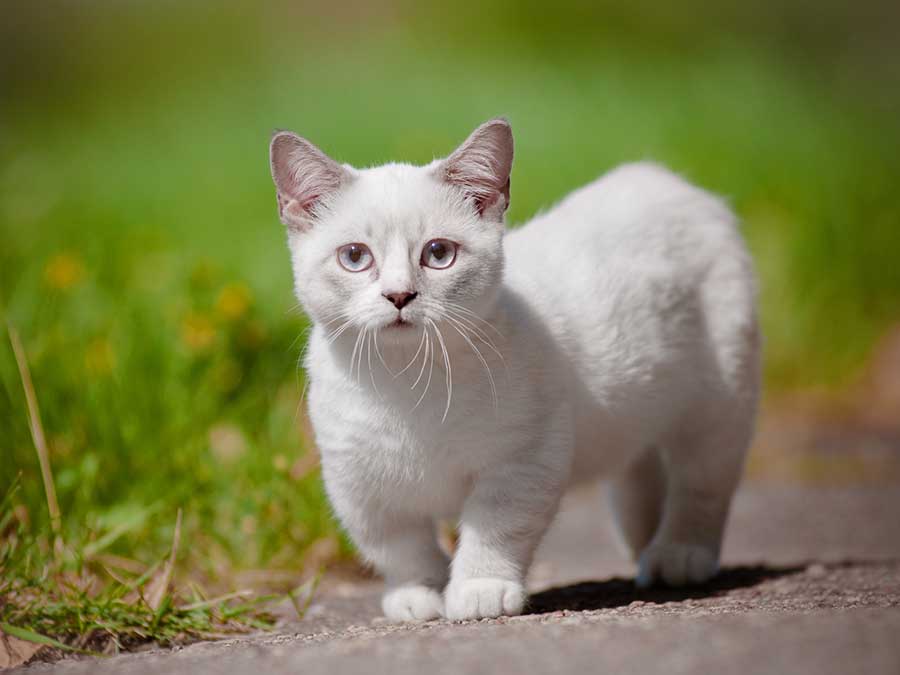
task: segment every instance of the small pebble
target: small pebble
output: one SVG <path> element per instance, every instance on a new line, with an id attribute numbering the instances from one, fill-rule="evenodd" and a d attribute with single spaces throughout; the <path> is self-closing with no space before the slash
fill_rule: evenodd
<path id="1" fill-rule="evenodd" d="M 807 574 L 813 577 L 821 577 L 826 575 L 827 571 L 824 565 L 819 563 L 815 563 L 808 566 L 806 570 Z"/>

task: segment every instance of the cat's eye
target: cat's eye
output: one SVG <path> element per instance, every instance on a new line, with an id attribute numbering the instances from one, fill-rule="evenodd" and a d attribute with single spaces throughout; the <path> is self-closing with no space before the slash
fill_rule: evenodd
<path id="1" fill-rule="evenodd" d="M 447 269 L 454 263 L 457 255 L 458 245 L 450 240 L 444 239 L 433 239 L 427 243 L 423 249 L 421 257 L 421 264 L 427 267 L 435 269 Z"/>
<path id="2" fill-rule="evenodd" d="M 353 272 L 359 272 L 364 271 L 370 268 L 374 262 L 374 258 L 368 247 L 360 243 L 350 243 L 339 248 L 337 254 L 338 260 L 341 266 L 348 271 Z"/>

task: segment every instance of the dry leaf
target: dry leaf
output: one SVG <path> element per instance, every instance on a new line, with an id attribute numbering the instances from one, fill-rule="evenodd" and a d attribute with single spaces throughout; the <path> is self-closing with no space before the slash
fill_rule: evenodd
<path id="1" fill-rule="evenodd" d="M 24 664 L 46 646 L 38 644 L 13 637 L 0 631 L 0 669 L 6 669 L 15 667 Z"/>

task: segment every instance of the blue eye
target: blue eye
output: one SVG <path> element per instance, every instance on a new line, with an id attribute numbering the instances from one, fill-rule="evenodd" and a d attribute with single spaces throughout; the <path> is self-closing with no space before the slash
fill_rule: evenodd
<path id="1" fill-rule="evenodd" d="M 458 244 L 446 239 L 435 239 L 428 242 L 423 249 L 421 257 L 421 264 L 432 269 L 446 269 L 453 265 L 457 256 Z"/>
<path id="2" fill-rule="evenodd" d="M 369 269 L 375 260 L 369 248 L 365 245 L 360 243 L 352 243 L 340 247 L 337 252 L 338 261 L 343 268 L 351 272 L 360 272 Z"/>

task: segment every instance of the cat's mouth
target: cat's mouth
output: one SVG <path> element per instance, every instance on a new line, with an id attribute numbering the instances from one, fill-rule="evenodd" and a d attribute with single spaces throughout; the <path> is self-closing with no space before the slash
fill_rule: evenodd
<path id="1" fill-rule="evenodd" d="M 405 319 L 402 316 L 398 316 L 395 320 L 388 325 L 388 327 L 393 328 L 402 328 L 411 327 L 413 324 L 409 320 Z"/>

